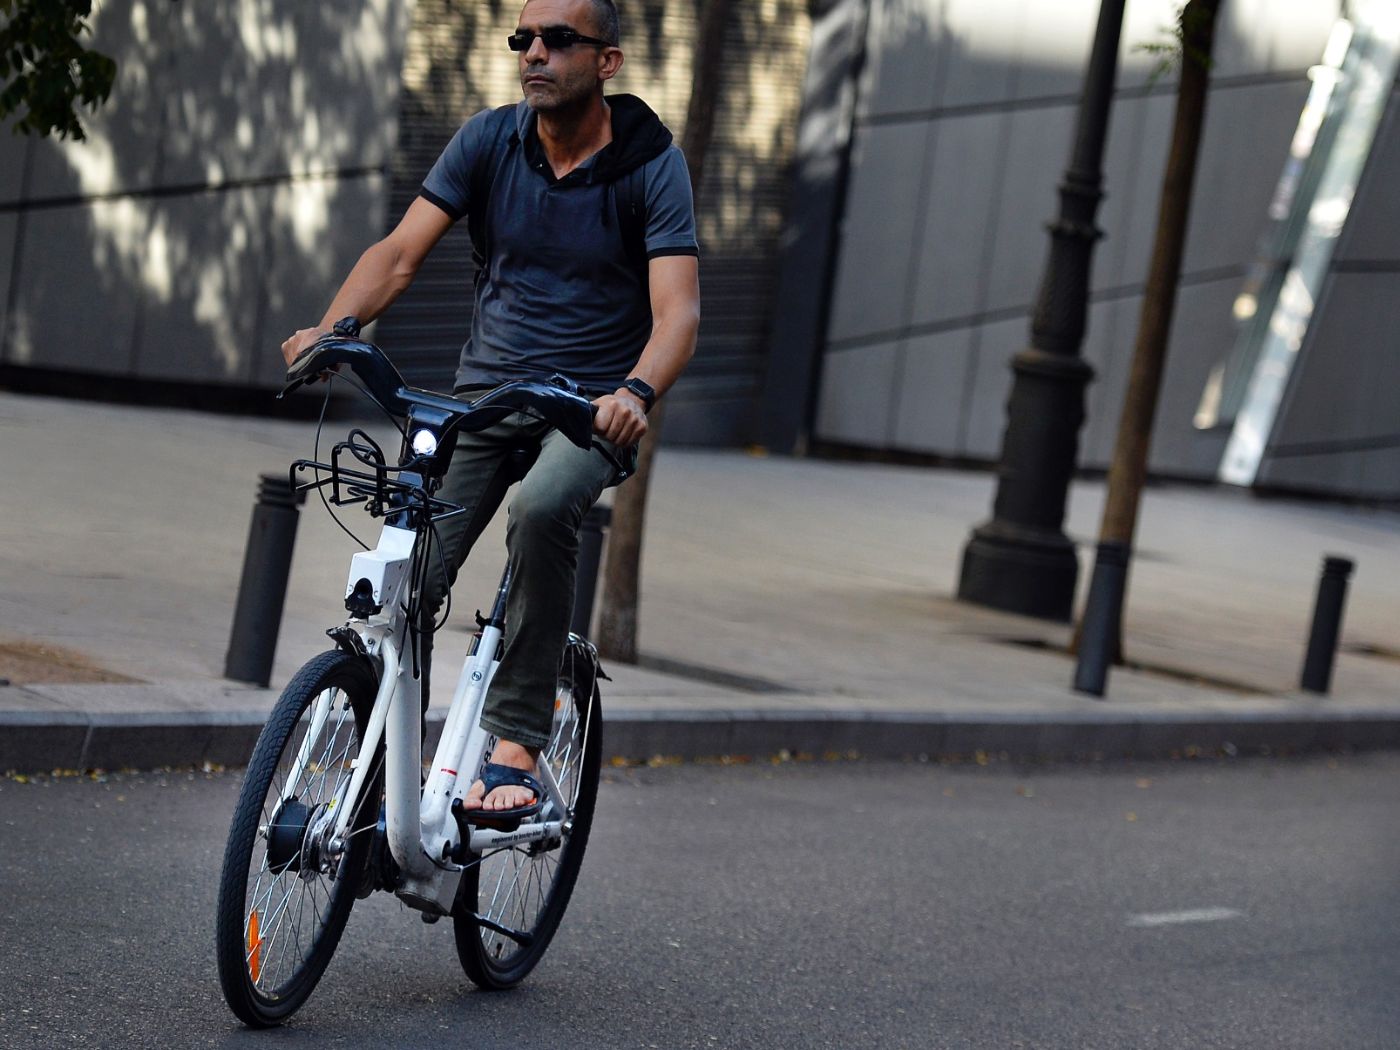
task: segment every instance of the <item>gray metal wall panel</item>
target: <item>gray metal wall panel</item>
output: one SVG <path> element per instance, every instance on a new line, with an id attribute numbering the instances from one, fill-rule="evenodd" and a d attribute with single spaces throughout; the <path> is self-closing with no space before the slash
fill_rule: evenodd
<path id="1" fill-rule="evenodd" d="M 906 323 L 905 311 L 916 235 L 915 224 L 923 179 L 924 147 L 927 121 L 911 125 L 869 127 L 859 130 L 853 148 L 854 169 L 841 230 L 841 260 L 834 287 L 835 300 L 828 337 L 834 342 L 899 328 Z"/>
<path id="2" fill-rule="evenodd" d="M 946 36 L 936 28 L 942 4 L 929 0 L 862 0 L 869 9 L 869 50 L 860 93 L 860 114 L 861 118 L 894 113 L 933 109 L 939 102 L 943 67 L 947 60 L 939 46 Z"/>
<path id="3" fill-rule="evenodd" d="M 949 411 L 948 404 L 960 401 L 969 378 L 972 347 L 972 329 L 959 329 L 910 338 L 902 342 L 894 383 L 891 446 L 897 449 L 921 452 L 956 446 L 962 421 L 957 411 Z"/>
<path id="4" fill-rule="evenodd" d="M 985 308 L 985 276 L 995 237 L 995 197 L 986 192 L 987 187 L 998 184 L 1005 163 L 1004 151 L 1010 122 L 1004 113 L 977 113 L 931 122 L 930 157 L 917 179 L 926 196 L 922 229 L 916 230 L 910 308 L 901 322 L 916 325 L 972 316 Z"/>
<path id="5" fill-rule="evenodd" d="M 167 110 L 161 144 L 162 182 L 166 185 L 275 176 L 283 173 L 383 166 L 389 162 L 394 146 L 399 58 L 412 4 L 359 2 L 349 4 L 285 3 L 260 5 L 255 11 L 237 3 L 169 5 L 172 35 L 170 89 L 163 97 Z M 311 119 L 295 119 L 297 101 L 311 113 Z"/>
<path id="6" fill-rule="evenodd" d="M 1110 461 L 1120 416 L 1123 394 L 1126 387 L 1137 320 L 1141 304 L 1141 295 L 1090 303 L 1083 357 L 1095 369 L 1095 375 L 1085 392 L 1086 421 L 1080 436 L 1079 463 L 1087 467 L 1103 467 Z M 1029 327 L 1025 336 L 1029 344 Z"/>
<path id="7" fill-rule="evenodd" d="M 265 216 L 264 261 L 258 276 L 258 331 L 245 380 L 255 385 L 271 387 L 281 384 L 285 371 L 278 349 L 282 341 L 297 330 L 318 322 L 352 262 L 376 239 L 387 193 L 388 178 L 372 173 L 361 177 L 303 181 L 258 188 L 245 197 L 246 205 Z M 292 217 L 309 211 L 332 217 L 329 225 L 317 231 L 314 242 L 307 244 Z"/>
<path id="8" fill-rule="evenodd" d="M 1146 280 L 1156 228 L 1162 181 L 1171 133 L 1174 101 L 1170 96 L 1156 95 L 1146 97 L 1124 98 L 1115 102 L 1104 170 L 1106 197 L 1100 209 L 1098 224 L 1106 235 L 1095 250 L 1091 284 L 1097 289 L 1141 286 Z"/>
<path id="9" fill-rule="evenodd" d="M 1234 328 L 1229 308 L 1237 291 L 1237 282 L 1233 278 L 1184 286 L 1179 290 L 1160 397 L 1153 429 L 1150 470 L 1174 476 L 1212 479 L 1227 435 L 1221 432 L 1202 432 L 1192 423 L 1209 370 L 1217 363 L 1219 348 L 1233 338 Z M 1095 369 L 1095 378 L 1086 391 L 1087 420 L 1081 433 L 1080 466 L 1106 470 L 1111 462 L 1140 319 L 1143 295 L 1135 294 L 1123 298 L 1096 302 L 1091 306 L 1083 356 Z"/>
<path id="10" fill-rule="evenodd" d="M 9 305 L 9 296 L 17 248 L 19 216 L 15 214 L 0 213 L 0 363 L 5 360 L 5 341 L 3 334 L 7 330 L 6 323 Z"/>
<path id="11" fill-rule="evenodd" d="M 1302 80 L 1244 86 L 1223 86 L 1210 92 L 1196 184 L 1199 188 L 1193 201 L 1183 268 L 1187 272 L 1242 265 L 1250 259 L 1267 220 L 1267 205 L 1288 158 L 1288 148 L 1308 93 L 1309 82 Z"/>
<path id="12" fill-rule="evenodd" d="M 1153 472 L 1204 479 L 1213 479 L 1227 436 L 1224 432 L 1205 432 L 1195 429 L 1193 420 L 1210 371 L 1233 340 L 1236 331 L 1231 306 L 1239 290 L 1239 280 L 1232 277 L 1217 281 L 1185 284 L 1179 289 L 1154 427 L 1149 468 Z M 1134 315 L 1126 345 L 1135 337 L 1138 318 Z"/>
<path id="13" fill-rule="evenodd" d="M 1358 185 L 1350 213 L 1358 217 L 1356 221 L 1348 221 L 1338 241 L 1332 264 L 1400 259 L 1400 161 L 1400 82 L 1396 83 L 1377 131 L 1376 143 L 1368 159 L 1364 178 Z"/>
<path id="14" fill-rule="evenodd" d="M 961 443 L 951 454 L 976 459 L 992 460 L 998 455 L 1006 422 L 1006 405 L 1011 387 L 1010 363 L 1013 356 L 1025 348 L 1028 342 L 1027 320 L 1021 316 L 1010 319 L 982 324 L 973 330 L 973 348 L 965 397 L 969 403 L 965 406 L 947 405 L 949 412 L 962 407 L 964 423 Z"/>
<path id="15" fill-rule="evenodd" d="M 928 50 L 939 54 L 942 89 L 937 105 L 947 107 L 994 104 L 1006 100 L 1014 90 L 1014 79 L 1022 45 L 1019 30 L 1026 0 L 949 0 L 936 6 L 937 17 L 927 23 L 930 34 Z"/>
<path id="16" fill-rule="evenodd" d="M 126 200 L 94 202 L 85 206 L 27 212 L 13 308 L 7 320 L 5 363 L 121 374 L 129 372 L 132 363 L 137 301 L 131 290 L 143 284 L 144 243 L 147 230 L 146 217 Z"/>
<path id="17" fill-rule="evenodd" d="M 1372 449 L 1362 449 L 1349 453 L 1362 465 L 1362 479 L 1360 491 L 1391 502 L 1400 499 L 1400 456 L 1396 455 L 1393 447 Z"/>
<path id="18" fill-rule="evenodd" d="M 1400 354 L 1396 350 L 1396 333 L 1400 331 L 1400 268 L 1390 273 L 1334 273 L 1328 280 L 1292 376 L 1287 397 L 1271 435 L 1259 476 L 1264 485 L 1400 500 Z"/>
<path id="19" fill-rule="evenodd" d="M 1019 55 L 1011 97 L 1020 100 L 1060 96 L 1078 97 L 1083 88 L 1083 66 L 1087 60 L 1098 14 L 1098 4 L 1049 3 L 1027 0 L 1018 16 Z"/>
<path id="20" fill-rule="evenodd" d="M 142 287 L 132 368 L 147 378 L 233 383 L 246 383 L 250 362 L 259 350 L 276 353 L 276 345 L 265 347 L 257 341 L 258 302 L 263 266 L 263 226 L 267 216 L 256 207 L 251 190 L 215 194 L 185 195 L 157 200 L 151 206 L 149 246 L 162 257 L 158 274 L 151 274 Z M 209 252 L 206 239 L 210 227 L 225 231 L 217 252 Z M 189 332 L 208 332 L 208 339 L 190 340 Z M 229 308 L 230 303 L 249 305 L 247 309 Z"/>
<path id="21" fill-rule="evenodd" d="M 32 148 L 32 138 L 27 137 L 8 141 L 6 149 L 0 152 L 0 206 L 15 204 L 21 199 L 25 168 L 29 154 Z"/>
<path id="22" fill-rule="evenodd" d="M 1266 73 L 1290 73 L 1307 68 L 1317 61 L 1332 25 L 1341 14 L 1344 5 L 1338 0 L 1229 0 L 1221 9 L 1213 58 L 1212 76 L 1219 78 Z"/>
<path id="23" fill-rule="evenodd" d="M 995 247 L 985 274 L 987 291 L 984 309 L 995 311 L 1010 308 L 1027 308 L 1034 302 L 1045 262 L 1046 242 L 1043 224 L 1057 209 L 1056 188 L 1067 160 L 1075 124 L 1074 107 L 1058 106 L 1013 111 L 1010 116 L 1009 142 L 1003 180 L 997 189 L 997 213 L 995 221 Z"/>
<path id="24" fill-rule="evenodd" d="M 889 440 L 889 402 L 894 386 L 896 364 L 900 347 L 899 342 L 889 342 L 848 351 L 836 351 L 826 355 L 823 366 L 823 381 L 818 416 L 819 431 L 830 440 L 862 445 L 884 445 Z"/>

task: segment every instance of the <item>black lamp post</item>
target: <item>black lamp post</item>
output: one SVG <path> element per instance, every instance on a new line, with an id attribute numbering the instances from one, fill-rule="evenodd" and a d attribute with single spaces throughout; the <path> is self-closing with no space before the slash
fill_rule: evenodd
<path id="1" fill-rule="evenodd" d="M 992 519 L 974 529 L 963 556 L 957 597 L 971 602 L 1038 617 L 1066 621 L 1071 618 L 1078 563 L 1074 545 L 1062 531 L 1068 487 L 1076 466 L 1079 430 L 1084 418 L 1084 389 L 1094 372 L 1079 354 L 1085 331 L 1092 253 L 1102 233 L 1094 223 L 1102 197 L 1102 159 L 1115 80 L 1124 0 L 1102 0 L 1081 101 L 1073 154 L 1060 189 L 1060 216 L 1049 225 L 1050 249 L 1032 323 L 1030 347 L 1016 355 Z"/>

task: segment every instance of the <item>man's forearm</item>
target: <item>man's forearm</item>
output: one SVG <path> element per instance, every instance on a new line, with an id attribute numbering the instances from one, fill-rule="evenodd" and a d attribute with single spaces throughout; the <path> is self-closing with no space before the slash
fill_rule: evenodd
<path id="1" fill-rule="evenodd" d="M 629 374 L 629 378 L 640 378 L 654 389 L 658 398 L 672 386 L 683 372 L 694 353 L 699 321 L 698 310 L 680 310 L 658 320 L 650 338 L 636 364 Z"/>
<path id="2" fill-rule="evenodd" d="M 320 327 L 327 330 L 337 321 L 347 316 L 353 316 L 366 324 L 380 316 L 412 281 L 415 271 L 402 265 L 402 253 L 390 242 L 386 240 L 374 244 L 363 253 L 342 285 L 322 319 Z"/>
<path id="3" fill-rule="evenodd" d="M 629 378 L 638 378 L 652 387 L 658 397 L 671 387 L 684 369 L 694 352 L 699 318 L 698 300 L 679 309 L 669 309 L 655 321 L 652 334 L 637 363 L 629 373 Z M 619 446 L 632 445 L 641 439 L 648 429 L 644 400 L 630 389 L 620 388 L 614 393 L 597 399 L 593 403 L 599 407 L 594 420 L 595 431 Z"/>

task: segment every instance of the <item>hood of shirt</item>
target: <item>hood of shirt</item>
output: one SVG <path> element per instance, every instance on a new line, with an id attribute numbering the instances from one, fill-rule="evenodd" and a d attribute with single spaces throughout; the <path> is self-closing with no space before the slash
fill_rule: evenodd
<path id="1" fill-rule="evenodd" d="M 630 94 L 613 94 L 605 97 L 611 113 L 612 141 L 595 154 L 584 168 L 587 182 L 613 182 L 662 154 L 672 144 L 673 136 L 657 115 L 642 99 Z M 536 132 L 536 113 L 522 100 L 517 110 L 517 134 L 525 146 L 527 158 L 533 168 L 537 159 L 543 159 L 543 149 Z"/>

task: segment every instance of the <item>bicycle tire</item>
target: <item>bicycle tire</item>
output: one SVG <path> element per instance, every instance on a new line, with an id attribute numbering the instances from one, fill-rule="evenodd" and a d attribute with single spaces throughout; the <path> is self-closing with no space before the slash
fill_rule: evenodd
<path id="1" fill-rule="evenodd" d="M 462 967 L 471 981 L 485 990 L 503 990 L 515 986 L 537 966 L 558 927 L 577 880 L 594 815 L 601 766 L 602 718 L 598 689 L 596 653 L 583 641 L 572 641 L 561 668 L 551 744 L 543 751 L 570 806 L 567 832 L 557 846 L 546 849 L 527 845 L 497 851 L 468 866 L 460 883 L 453 914 L 455 942 Z M 530 936 L 530 944 L 522 944 L 478 922 L 478 914 Z"/>
<path id="2" fill-rule="evenodd" d="M 342 934 L 369 856 L 382 788 L 382 762 L 377 762 L 365 787 L 348 842 L 333 870 L 323 870 L 306 833 L 351 774 L 377 690 L 375 673 L 366 659 L 336 649 L 319 655 L 302 667 L 281 694 L 255 745 L 235 808 L 224 858 L 217 908 L 216 951 L 222 992 L 234 1014 L 248 1026 L 263 1028 L 281 1023 L 303 1004 L 321 978 Z M 315 740 L 305 741 L 313 723 L 312 704 L 325 694 L 329 711 Z M 294 784 L 285 783 L 305 742 L 308 759 Z"/>

